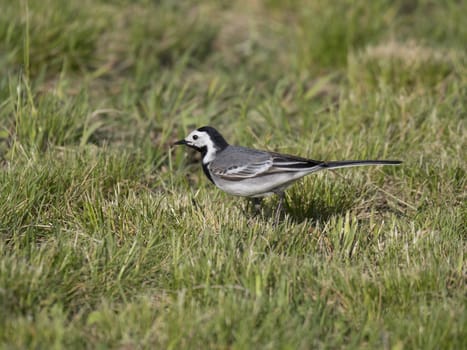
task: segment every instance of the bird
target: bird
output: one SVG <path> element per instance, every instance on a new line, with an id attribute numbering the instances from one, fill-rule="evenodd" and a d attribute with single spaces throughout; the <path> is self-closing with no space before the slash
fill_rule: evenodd
<path id="1" fill-rule="evenodd" d="M 194 130 L 183 139 L 177 141 L 172 145 L 185 145 L 201 153 L 203 171 L 209 180 L 220 189 L 232 195 L 253 198 L 254 203 L 259 204 L 262 198 L 274 194 L 279 196 L 279 202 L 275 214 L 275 223 L 278 223 L 283 204 L 285 190 L 295 182 L 305 176 L 323 170 L 362 166 L 381 165 L 398 165 L 403 162 L 399 160 L 358 160 L 324 161 L 310 159 L 297 156 L 238 146 L 230 145 L 221 134 L 214 127 L 204 126 Z"/>

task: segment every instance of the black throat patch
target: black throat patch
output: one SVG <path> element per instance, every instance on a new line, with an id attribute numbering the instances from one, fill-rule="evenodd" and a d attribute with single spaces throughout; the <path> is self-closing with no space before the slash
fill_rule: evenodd
<path id="1" fill-rule="evenodd" d="M 200 147 L 196 147 L 190 146 L 192 148 L 201 153 L 202 161 L 201 160 L 203 171 L 208 179 L 214 184 L 214 182 L 210 174 L 208 168 L 208 164 L 210 163 L 205 164 L 204 161 L 203 161 L 206 155 L 208 150 L 207 146 Z"/>
<path id="2" fill-rule="evenodd" d="M 202 156 L 202 165 L 203 171 L 209 180 L 214 184 L 214 182 L 209 172 L 208 167 L 209 163 L 204 164 L 204 157 L 206 156 L 207 152 L 207 146 L 205 146 L 199 149 L 199 150 Z"/>
<path id="3" fill-rule="evenodd" d="M 214 184 L 215 184 L 209 172 L 209 171 L 208 167 L 209 163 L 205 164 L 206 163 L 202 163 L 202 165 L 203 171 L 208 179 Z"/>

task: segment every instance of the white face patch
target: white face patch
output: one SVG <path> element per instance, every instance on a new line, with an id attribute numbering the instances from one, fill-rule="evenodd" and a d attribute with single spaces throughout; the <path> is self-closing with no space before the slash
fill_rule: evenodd
<path id="1" fill-rule="evenodd" d="M 203 149 L 201 148 L 206 147 L 206 153 L 203 158 L 202 163 L 206 164 L 214 160 L 216 156 L 217 150 L 211 138 L 207 132 L 195 130 L 189 134 L 185 139 L 187 145 L 199 149 Z"/>
<path id="2" fill-rule="evenodd" d="M 203 164 L 206 164 L 212 161 L 216 158 L 217 149 L 211 139 L 209 138 L 206 146 L 207 148 L 207 152 L 202 161 L 203 161 Z"/>

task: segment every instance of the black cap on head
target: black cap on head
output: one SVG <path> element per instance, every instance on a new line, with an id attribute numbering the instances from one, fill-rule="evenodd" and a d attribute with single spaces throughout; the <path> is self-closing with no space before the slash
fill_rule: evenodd
<path id="1" fill-rule="evenodd" d="M 215 146 L 222 150 L 228 146 L 227 142 L 221 134 L 214 128 L 210 126 L 204 126 L 202 127 L 197 129 L 198 131 L 205 132 L 209 135 L 212 141 L 214 142 Z"/>

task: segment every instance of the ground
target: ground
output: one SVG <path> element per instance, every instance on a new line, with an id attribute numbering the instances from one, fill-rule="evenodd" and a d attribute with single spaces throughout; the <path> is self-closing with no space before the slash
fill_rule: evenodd
<path id="1" fill-rule="evenodd" d="M 318 348 L 417 349 L 467 349 L 466 281 L 467 161 L 467 60 L 466 1 L 283 1 L 273 0 L 205 1 L 0 0 L 0 348 L 232 349 L 314 349 Z M 290 188 L 280 225 L 274 227 L 272 218 L 277 198 L 268 198 L 260 215 L 254 216 L 244 199 L 221 193 L 204 176 L 196 153 L 169 145 L 195 128 L 206 125 L 217 127 L 231 143 L 325 160 L 358 159 L 402 159 L 402 166 L 344 169 L 311 175 Z"/>

